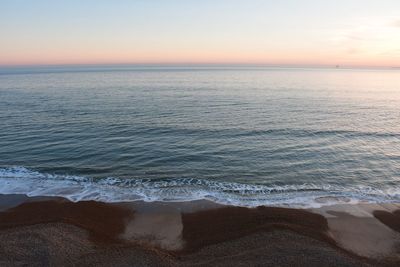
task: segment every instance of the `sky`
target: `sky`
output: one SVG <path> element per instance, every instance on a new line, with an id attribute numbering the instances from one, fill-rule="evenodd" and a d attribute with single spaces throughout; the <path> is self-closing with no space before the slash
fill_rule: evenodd
<path id="1" fill-rule="evenodd" d="M 144 0 L 0 0 L 0 65 L 6 66 L 17 65 L 104 64 L 255 64 L 278 65 L 325 65 L 400 67 L 400 0 L 338 0 L 332 1 L 308 0 Z"/>

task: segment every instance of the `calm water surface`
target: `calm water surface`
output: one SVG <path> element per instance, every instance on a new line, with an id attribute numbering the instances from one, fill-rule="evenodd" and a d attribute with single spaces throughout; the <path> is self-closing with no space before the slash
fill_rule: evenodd
<path id="1" fill-rule="evenodd" d="M 275 205 L 312 206 L 343 202 L 400 202 L 400 70 L 381 70 L 250 68 L 133 68 L 83 68 L 38 70 L 0 69 L 0 193 L 26 193 L 32 195 L 61 195 L 73 200 L 90 199 L 113 201 L 142 199 L 171 201 L 199 199 L 208 199 L 222 203 L 253 206 L 263 204 Z"/>

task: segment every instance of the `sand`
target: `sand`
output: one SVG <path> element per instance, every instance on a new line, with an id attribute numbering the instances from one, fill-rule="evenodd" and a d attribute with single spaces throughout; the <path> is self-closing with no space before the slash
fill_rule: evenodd
<path id="1" fill-rule="evenodd" d="M 314 209 L 313 211 L 324 216 L 327 220 L 328 224 L 329 232 L 339 246 L 355 254 L 369 258 L 384 259 L 396 262 L 400 262 L 400 234 L 389 226 L 394 227 L 400 223 L 400 218 L 392 213 L 397 214 L 400 209 L 400 205 L 388 204 L 362 204 L 358 205 L 340 205 L 330 206 L 319 209 Z"/>
<path id="2" fill-rule="evenodd" d="M 200 201 L 181 203 L 146 203 L 142 202 L 122 203 L 106 203 L 87 201 L 74 203 L 62 198 L 37 197 L 31 198 L 20 195 L 1 195 L 0 200 L 0 266 L 200 266 L 400 266 L 399 205 L 345 205 L 306 210 L 269 207 L 247 208 L 224 206 L 206 201 Z"/>

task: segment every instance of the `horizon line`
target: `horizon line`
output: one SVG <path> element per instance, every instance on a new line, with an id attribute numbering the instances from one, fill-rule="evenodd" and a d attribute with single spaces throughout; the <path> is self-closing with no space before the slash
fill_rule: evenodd
<path id="1" fill-rule="evenodd" d="M 57 63 L 43 64 L 0 64 L 0 68 L 46 68 L 69 67 L 264 67 L 287 68 L 323 68 L 346 69 L 400 69 L 400 66 L 371 65 L 359 65 L 331 64 L 306 64 L 296 63 L 288 64 L 266 63 L 223 63 L 225 62 L 217 63 L 207 63 L 185 62 L 170 63 L 166 62 L 152 63 L 140 63 L 72 63 L 61 64 Z"/>

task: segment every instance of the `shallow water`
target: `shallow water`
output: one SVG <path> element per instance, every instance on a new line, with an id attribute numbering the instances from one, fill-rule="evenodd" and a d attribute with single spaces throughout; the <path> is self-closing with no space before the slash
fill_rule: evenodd
<path id="1" fill-rule="evenodd" d="M 394 70 L 248 68 L 187 68 L 94 67 L 90 68 L 38 69 L 0 69 L 0 193 L 27 193 L 31 195 L 62 195 L 74 200 L 93 199 L 108 201 L 133 200 L 179 200 L 208 199 L 223 203 L 252 206 L 261 204 L 313 206 L 342 202 L 399 202 L 400 196 L 400 71 Z"/>

